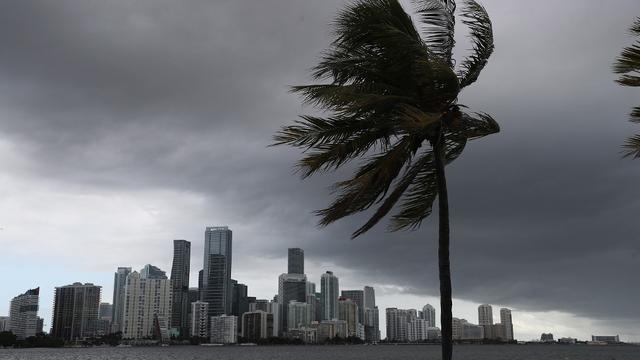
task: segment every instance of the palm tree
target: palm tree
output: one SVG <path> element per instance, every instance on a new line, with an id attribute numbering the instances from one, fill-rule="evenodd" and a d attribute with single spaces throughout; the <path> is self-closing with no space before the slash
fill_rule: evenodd
<path id="1" fill-rule="evenodd" d="M 311 72 L 316 84 L 292 87 L 292 91 L 301 95 L 305 103 L 313 105 L 329 114 L 325 117 L 304 115 L 293 125 L 282 128 L 274 138 L 274 145 L 284 144 L 303 149 L 305 156 L 296 164 L 304 179 L 321 171 L 334 170 L 355 159 L 365 159 L 352 178 L 335 184 L 336 200 L 325 209 L 317 211 L 322 226 L 378 205 L 377 209 L 366 223 L 352 234 L 354 238 L 368 231 L 397 205 L 398 210 L 391 218 L 390 230 L 415 229 L 431 214 L 433 201 L 438 197 L 439 233 L 439 267 L 441 303 L 442 349 L 443 359 L 452 359 L 452 302 L 449 248 L 449 215 L 445 165 L 458 157 L 468 141 L 499 131 L 499 125 L 487 114 L 464 112 L 465 106 L 457 103 L 460 90 L 475 82 L 494 49 L 492 25 L 485 9 L 473 0 L 464 0 L 461 11 L 462 23 L 468 26 L 473 47 L 456 71 L 452 57 L 456 6 L 453 0 L 414 0 L 415 9 L 420 26 L 420 31 L 397 0 L 361 0 L 347 5 L 338 15 L 334 23 L 335 39 Z"/>
<path id="2" fill-rule="evenodd" d="M 637 37 L 636 43 L 624 49 L 621 54 L 616 60 L 613 66 L 614 73 L 622 75 L 616 80 L 620 85 L 637 87 L 640 86 L 640 17 L 638 17 L 630 30 L 632 34 Z M 624 145 L 624 156 L 636 158 L 640 157 L 640 134 L 628 138 Z M 640 106 L 636 106 L 632 111 L 630 115 L 630 121 L 636 123 L 640 123 Z"/>

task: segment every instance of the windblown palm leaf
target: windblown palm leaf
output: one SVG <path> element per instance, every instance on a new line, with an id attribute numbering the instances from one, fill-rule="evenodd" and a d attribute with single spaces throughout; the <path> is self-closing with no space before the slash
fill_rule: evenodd
<path id="1" fill-rule="evenodd" d="M 636 36 L 636 42 L 623 50 L 621 54 L 616 60 L 613 66 L 614 72 L 621 75 L 616 81 L 623 86 L 631 86 L 636 87 L 640 86 L 640 17 L 638 17 L 630 30 L 633 35 Z M 640 134 L 628 138 L 623 146 L 624 150 L 623 153 L 625 157 L 629 157 L 640 158 Z M 630 115 L 630 121 L 640 124 L 640 106 L 633 109 Z"/>
<path id="2" fill-rule="evenodd" d="M 327 118 L 304 116 L 292 126 L 284 127 L 275 137 L 276 144 L 286 144 L 304 149 L 307 154 L 296 164 L 305 178 L 319 171 L 333 170 L 350 161 L 364 156 L 368 159 L 351 179 L 335 184 L 336 200 L 327 208 L 317 212 L 321 217 L 320 225 L 326 225 L 352 214 L 366 210 L 379 203 L 379 208 L 367 223 L 354 233 L 355 237 L 367 231 L 399 204 L 399 212 L 392 217 L 391 230 L 415 228 L 430 214 L 432 205 L 437 196 L 433 150 L 419 151 L 424 146 L 433 146 L 443 133 L 446 162 L 453 161 L 462 151 L 467 141 L 499 131 L 497 123 L 486 114 L 468 115 L 458 111 L 457 98 L 460 90 L 477 79 L 493 50 L 492 25 L 484 8 L 474 1 L 464 1 L 462 9 L 463 22 L 468 25 L 474 47 L 470 56 L 462 62 L 458 76 L 452 64 L 453 33 L 455 2 L 441 0 L 415 1 L 426 39 L 421 38 L 410 17 L 396 0 L 357 1 L 340 13 L 335 23 L 335 41 L 312 72 L 316 80 L 330 80 L 326 83 L 292 87 L 292 91 L 301 94 L 305 102 L 333 113 Z"/>

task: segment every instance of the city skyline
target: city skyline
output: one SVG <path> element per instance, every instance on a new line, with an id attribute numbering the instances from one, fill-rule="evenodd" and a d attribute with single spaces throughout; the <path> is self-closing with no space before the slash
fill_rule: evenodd
<path id="1" fill-rule="evenodd" d="M 492 305 L 488 304 L 480 304 L 477 308 L 477 325 L 473 324 L 473 320 L 467 323 L 467 320 L 461 316 L 459 318 L 454 310 L 454 328 L 456 326 L 460 327 L 460 320 L 472 327 L 495 324 L 501 324 L 506 318 L 510 326 L 503 332 L 512 338 L 515 332 L 517 340 L 518 329 L 513 330 L 513 325 L 510 325 L 511 321 L 511 313 L 512 309 L 504 308 L 500 308 L 498 313 L 494 315 L 492 312 Z M 115 285 L 119 282 L 118 274 L 122 272 L 127 273 L 135 272 L 133 281 L 139 282 L 141 278 L 144 280 L 144 278 L 159 279 L 164 282 L 161 286 L 162 288 L 166 288 L 168 298 L 166 299 L 174 298 L 174 294 L 171 293 L 171 290 L 176 288 L 170 283 L 165 271 L 161 268 L 150 264 L 145 264 L 139 272 L 135 270 L 131 271 L 132 267 L 125 267 L 119 266 L 116 271 L 113 283 L 115 289 Z M 375 288 L 365 285 L 359 286 L 364 290 L 359 290 L 345 289 L 338 286 L 336 292 L 341 295 L 335 300 L 336 312 L 342 316 L 345 310 L 339 307 L 345 300 L 355 305 L 361 302 L 364 304 L 375 304 Z M 430 304 L 426 304 L 422 307 L 410 308 L 396 303 L 395 306 L 382 308 L 380 312 L 388 313 L 388 310 L 397 309 L 397 311 L 410 312 L 412 318 L 417 319 L 425 319 L 425 323 L 424 334 L 426 334 L 430 321 L 431 315 L 423 313 L 427 310 L 436 312 L 436 324 L 438 328 L 440 324 L 437 310 Z M 189 262 L 190 259 L 183 256 L 176 256 L 177 253 L 182 253 L 187 243 L 189 243 L 188 247 L 190 256 L 190 242 L 183 240 L 173 240 L 173 266 L 177 263 Z M 294 274 L 282 273 L 279 278 L 281 279 L 285 276 L 289 276 L 293 279 L 297 281 L 297 279 L 304 280 L 305 285 L 301 287 L 303 293 L 308 292 L 310 288 L 315 288 L 315 286 L 310 287 L 305 284 L 315 285 L 312 279 L 307 279 L 306 274 L 302 274 L 292 273 Z M 102 286 L 90 283 L 84 284 L 75 282 L 73 285 L 58 286 L 55 289 L 57 297 L 59 289 L 73 289 L 78 288 L 82 289 L 87 288 L 96 288 L 97 289 L 98 296 L 100 296 Z M 285 263 L 290 264 L 286 266 L 290 268 L 290 266 L 292 257 L 297 257 L 300 253 L 304 253 L 304 249 L 295 248 L 292 253 L 292 248 L 289 248 L 287 252 L 287 259 Z M 379 322 L 379 328 L 382 334 L 381 339 L 386 339 L 388 329 L 387 325 L 388 315 L 384 316 L 379 316 L 387 319 Z M 406 332 L 399 338 L 410 339 L 411 337 L 411 332 L 412 330 L 415 337 L 415 326 L 408 320 L 410 324 L 408 328 L 404 330 Z M 322 278 L 339 278 L 332 271 L 328 270 L 321 274 L 319 283 L 322 283 Z M 100 298 L 94 298 L 95 305 L 90 312 L 98 313 L 98 304 L 104 302 L 104 297 Z M 207 227 L 205 233 L 211 229 L 222 230 L 231 233 L 231 229 L 227 226 L 222 227 Z M 359 308 L 356 312 L 348 316 L 354 316 L 361 319 L 364 314 L 362 314 Z M 304 260 L 299 261 L 293 261 L 298 263 L 298 268 L 304 268 Z M 351 334 L 355 334 L 355 328 L 346 328 L 347 333 Z M 295 304 L 305 305 L 303 301 L 297 302 L 292 297 L 291 301 Z M 372 299 L 367 299 L 365 295 L 369 292 L 373 293 Z M 89 333 L 97 331 L 95 323 L 89 331 Z M 168 327 L 174 314 L 166 319 Z M 575 338 L 575 336 L 565 334 L 564 338 Z M 239 325 L 242 321 L 242 317 L 238 317 L 237 321 Z M 238 280 L 231 280 L 234 284 L 238 285 Z M 38 311 L 38 319 L 42 318 L 42 314 Z M 183 250 L 175 252 L 178 247 L 184 248 Z M 255 295 L 254 294 L 253 298 L 263 299 L 260 297 Z M 205 244 L 210 237 L 205 236 Z M 287 321 L 286 316 L 280 320 L 282 321 Z M 276 298 L 278 294 L 278 287 L 276 287 Z M 271 299 L 271 296 L 266 296 L 264 299 Z M 166 307 L 167 311 L 171 311 L 171 307 Z M 59 301 L 54 301 L 54 311 L 55 309 L 55 305 Z M 485 327 L 484 333 L 487 334 L 486 330 L 491 332 Z M 534 340 L 535 338 L 530 339 L 519 339 L 522 340 Z M 334 318 L 335 319 L 339 318 L 337 314 Z M 112 313 L 115 314 L 115 306 Z M 68 337 L 68 335 L 62 335 L 62 337 Z M 620 338 L 624 341 L 624 335 Z M 152 285 L 152 288 L 157 287 L 156 285 Z M 191 286 L 188 289 L 192 289 L 195 287 Z M 359 323 L 362 323 L 362 321 L 355 320 Z M 49 331 L 48 327 L 43 330 Z M 282 280 L 280 280 L 280 287 L 282 283 Z M 249 291 L 249 295 L 253 295 L 253 294 Z M 394 329 L 398 325 L 393 325 Z M 51 328 L 54 332 L 57 330 Z M 41 306 L 39 310 L 43 310 Z M 47 320 L 46 318 L 45 318 L 45 325 Z M 286 326 L 282 329 L 286 330 Z M 461 338 L 459 334 L 457 338 Z M 123 311 L 123 316 L 126 311 Z M 190 273 L 194 271 L 191 269 Z M 239 284 L 241 285 L 247 287 L 243 284 Z M 114 292 L 114 299 L 116 295 Z M 408 310 L 401 310 L 405 308 Z M 207 320 L 207 322 L 214 320 Z M 144 334 L 151 334 L 150 332 Z M 404 315 L 405 317 L 410 315 Z"/>

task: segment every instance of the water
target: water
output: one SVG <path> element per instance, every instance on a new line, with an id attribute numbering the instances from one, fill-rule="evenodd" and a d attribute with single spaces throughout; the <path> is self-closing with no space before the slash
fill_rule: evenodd
<path id="1" fill-rule="evenodd" d="M 121 348 L 73 348 L 51 349 L 0 349 L 0 360 L 131 360 L 135 359 L 146 360 L 300 360 L 387 360 L 391 359 L 414 360 L 433 360 L 440 359 L 440 348 L 436 346 L 415 346 L 403 345 L 399 346 L 248 346 L 212 347 L 188 346 Z M 640 360 L 640 346 L 593 346 L 579 345 L 573 346 L 551 345 L 463 345 L 455 347 L 454 360 Z"/>

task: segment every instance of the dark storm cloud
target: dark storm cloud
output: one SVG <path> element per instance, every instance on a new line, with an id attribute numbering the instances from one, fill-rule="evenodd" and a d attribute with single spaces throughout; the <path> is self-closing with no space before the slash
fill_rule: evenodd
<path id="1" fill-rule="evenodd" d="M 269 256 L 280 256 L 287 245 L 303 246 L 310 257 L 351 269 L 366 282 L 397 285 L 417 294 L 437 294 L 436 227 L 430 218 L 418 232 L 386 233 L 382 224 L 363 237 L 349 242 L 348 236 L 365 218 L 347 219 L 318 232 L 309 211 L 328 204 L 326 188 L 335 175 L 301 182 L 290 170 L 297 153 L 283 148 L 266 148 L 273 133 L 304 110 L 296 98 L 287 93 L 287 85 L 307 82 L 307 70 L 330 40 L 327 26 L 341 1 L 253 1 L 185 2 L 154 1 L 68 2 L 16 1 L 4 4 L 0 17 L 0 136 L 16 143 L 33 164 L 24 176 L 45 177 L 76 187 L 135 190 L 149 187 L 190 191 L 221 200 L 238 221 L 270 224 L 269 234 L 251 234 L 250 247 Z M 625 121 L 629 107 L 638 102 L 637 92 L 615 86 L 609 64 L 628 40 L 624 32 L 640 9 L 636 1 L 617 1 L 615 7 L 598 1 L 544 2 L 485 1 L 495 24 L 497 51 L 477 84 L 460 98 L 463 103 L 492 114 L 502 125 L 502 133 L 470 144 L 462 158 L 449 167 L 452 215 L 454 291 L 457 297 L 473 301 L 506 304 L 526 310 L 559 310 L 629 326 L 620 319 L 636 319 L 640 290 L 636 285 L 640 264 L 637 213 L 640 208 L 639 163 L 619 159 L 618 146 L 632 129 Z"/>

